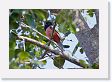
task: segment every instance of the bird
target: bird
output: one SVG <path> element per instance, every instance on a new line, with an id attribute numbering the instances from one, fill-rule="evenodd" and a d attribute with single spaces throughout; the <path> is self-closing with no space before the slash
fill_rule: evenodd
<path id="1" fill-rule="evenodd" d="M 65 51 L 63 49 L 63 44 L 61 43 L 61 39 L 59 34 L 54 28 L 54 32 L 53 32 L 53 28 L 52 26 L 53 26 L 52 22 L 48 21 L 47 21 L 44 26 L 45 33 L 48 38 L 51 39 L 52 38 L 58 45 L 61 49 L 61 51 Z M 44 58 L 45 54 L 46 53 L 42 54 L 41 53 L 40 59 Z M 52 35 L 52 31 L 53 33 L 53 37 Z"/>
<path id="2" fill-rule="evenodd" d="M 63 44 L 62 44 L 60 35 L 55 29 L 53 35 L 53 37 L 52 34 L 53 30 L 53 29 L 52 25 L 53 26 L 52 22 L 48 21 L 45 23 L 44 29 L 45 29 L 46 36 L 50 39 L 51 39 L 51 35 L 52 37 L 52 38 L 63 50 Z"/>
<path id="3" fill-rule="evenodd" d="M 53 26 L 52 22 L 48 21 L 47 21 L 44 26 L 44 29 L 47 37 L 50 39 L 52 38 L 58 45 L 60 48 L 61 52 L 65 51 L 64 50 L 64 48 L 69 48 L 71 46 L 67 45 L 63 45 L 61 41 L 62 39 L 59 33 L 54 29 L 54 33 L 53 30 Z M 40 59 L 44 58 L 45 54 L 41 54 Z M 52 33 L 53 31 L 53 35 L 52 37 Z"/>

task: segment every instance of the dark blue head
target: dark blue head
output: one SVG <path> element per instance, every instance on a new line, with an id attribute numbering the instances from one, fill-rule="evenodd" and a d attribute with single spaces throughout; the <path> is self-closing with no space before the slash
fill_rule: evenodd
<path id="1" fill-rule="evenodd" d="M 45 23 L 44 29 L 46 30 L 49 26 L 53 25 L 52 24 L 52 22 L 48 21 Z"/>

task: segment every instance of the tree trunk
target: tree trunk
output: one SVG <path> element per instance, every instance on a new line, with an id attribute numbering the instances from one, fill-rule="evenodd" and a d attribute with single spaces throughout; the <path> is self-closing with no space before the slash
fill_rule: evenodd
<path id="1" fill-rule="evenodd" d="M 77 38 L 81 46 L 84 50 L 86 54 L 87 58 L 88 57 L 90 64 L 92 64 L 96 62 L 96 60 L 99 56 L 99 17 L 98 19 L 99 15 L 98 17 L 99 14 L 97 9 L 97 12 L 95 14 L 97 18 L 96 19 L 97 23 L 91 30 L 89 27 L 81 14 L 79 10 L 75 10 L 76 14 L 73 16 L 73 20 L 76 25 L 76 28 L 79 28 L 80 30 L 76 35 Z M 97 60 L 97 65 L 99 63 Z"/>

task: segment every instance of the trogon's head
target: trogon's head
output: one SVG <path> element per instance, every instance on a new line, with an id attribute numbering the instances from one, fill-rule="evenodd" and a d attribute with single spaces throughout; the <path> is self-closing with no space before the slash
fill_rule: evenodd
<path id="1" fill-rule="evenodd" d="M 52 22 L 48 21 L 45 23 L 44 29 L 46 30 L 49 26 L 53 25 Z"/>

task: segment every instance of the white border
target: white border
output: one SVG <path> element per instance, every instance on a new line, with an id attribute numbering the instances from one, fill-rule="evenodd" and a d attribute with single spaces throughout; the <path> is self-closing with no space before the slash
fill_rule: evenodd
<path id="1" fill-rule="evenodd" d="M 107 79 L 109 76 L 108 71 L 108 4 L 106 0 L 101 0 L 103 1 L 97 0 L 61 0 L 21 0 L 23 1 L 17 0 L 2 0 L 0 4 L 0 11 L 1 9 L 0 16 L 0 21 L 1 19 L 0 26 L 0 30 L 1 28 L 0 35 L 0 76 L 3 78 L 103 78 Z M 100 56 L 99 58 L 100 62 L 99 60 L 100 69 L 66 69 L 62 70 L 54 69 L 42 69 L 44 70 L 36 69 L 9 69 L 9 62 L 8 58 L 9 50 L 8 45 L 9 37 L 8 39 L 9 25 L 9 9 L 13 9 L 11 8 L 16 9 L 52 9 L 50 8 L 55 9 L 89 9 L 87 8 L 99 9 L 99 29 L 99 56 Z"/>

